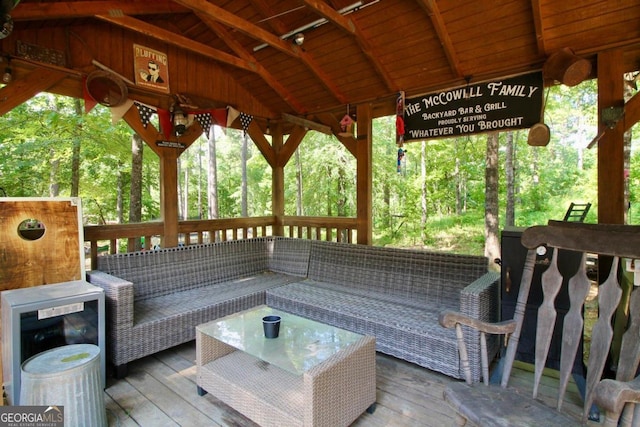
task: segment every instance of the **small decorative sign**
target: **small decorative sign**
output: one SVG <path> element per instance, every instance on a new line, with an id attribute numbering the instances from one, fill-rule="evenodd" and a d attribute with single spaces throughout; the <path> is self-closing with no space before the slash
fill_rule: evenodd
<path id="1" fill-rule="evenodd" d="M 65 57 L 64 52 L 54 49 L 44 47 L 23 42 L 18 39 L 16 46 L 16 56 L 26 59 L 58 66 L 63 67 L 65 66 Z"/>
<path id="2" fill-rule="evenodd" d="M 466 86 L 451 90 L 429 94 L 405 100 L 404 107 L 404 140 L 431 139 L 481 133 L 511 129 L 528 128 L 541 121 L 543 90 L 543 80 L 541 71 L 511 78 Z"/>
<path id="3" fill-rule="evenodd" d="M 134 44 L 134 72 L 136 85 L 145 87 L 164 92 L 169 94 L 169 84 L 168 59 L 166 54 L 140 45 Z"/>
<path id="4" fill-rule="evenodd" d="M 184 149 L 186 148 L 186 144 L 180 142 L 170 141 L 156 141 L 156 145 L 159 147 L 175 148 L 180 149 Z"/>

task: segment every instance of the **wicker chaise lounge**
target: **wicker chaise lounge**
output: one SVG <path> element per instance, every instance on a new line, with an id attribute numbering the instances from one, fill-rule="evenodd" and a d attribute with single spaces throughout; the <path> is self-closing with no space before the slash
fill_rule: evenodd
<path id="1" fill-rule="evenodd" d="M 498 314 L 498 273 L 487 273 L 487 260 L 483 257 L 448 254 L 277 237 L 260 238 L 98 257 L 98 269 L 87 273 L 90 282 L 104 288 L 107 302 L 107 358 L 116 368 L 116 377 L 125 376 L 128 362 L 194 339 L 196 326 L 226 315 L 263 304 L 375 338 L 377 350 L 457 378 L 463 377 L 457 353 L 455 332 L 438 327 L 438 313 L 445 308 L 455 309 L 485 321 L 495 321 Z M 480 376 L 479 339 L 476 333 L 465 331 L 473 373 L 476 379 Z M 489 342 L 490 353 L 497 353 L 497 342 Z"/>

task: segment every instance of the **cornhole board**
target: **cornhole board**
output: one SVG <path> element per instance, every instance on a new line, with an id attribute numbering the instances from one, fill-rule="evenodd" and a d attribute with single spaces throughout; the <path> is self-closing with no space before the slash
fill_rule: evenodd
<path id="1" fill-rule="evenodd" d="M 81 202 L 79 198 L 0 198 L 0 291 L 77 280 L 85 280 L 85 265 Z"/>

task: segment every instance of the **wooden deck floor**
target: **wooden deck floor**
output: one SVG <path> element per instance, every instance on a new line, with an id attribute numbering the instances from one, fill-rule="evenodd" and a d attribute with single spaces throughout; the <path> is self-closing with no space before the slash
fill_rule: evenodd
<path id="1" fill-rule="evenodd" d="M 110 426 L 255 426 L 257 425 L 209 394 L 201 397 L 196 393 L 195 343 L 191 342 L 129 364 L 129 375 L 123 380 L 108 379 L 105 394 L 108 421 Z M 444 387 L 454 380 L 448 377 L 391 357 L 377 354 L 377 408 L 373 414 L 364 414 L 352 425 L 357 427 L 402 426 L 440 427 L 453 424 L 453 413 L 442 397 Z M 576 387 L 572 382 L 569 388 L 564 409 L 577 414 L 580 410 L 581 401 Z M 512 376 L 512 383 L 519 388 L 530 390 L 532 373 L 517 368 Z M 553 401 L 553 377 L 545 376 L 540 392 L 543 400 Z"/>

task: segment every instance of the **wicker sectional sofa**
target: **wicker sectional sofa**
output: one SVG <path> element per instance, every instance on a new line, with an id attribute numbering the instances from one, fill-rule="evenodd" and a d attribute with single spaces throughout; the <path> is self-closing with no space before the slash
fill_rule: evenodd
<path id="1" fill-rule="evenodd" d="M 115 376 L 124 377 L 128 362 L 194 339 L 196 326 L 222 316 L 263 304 L 359 333 L 376 336 L 376 350 L 458 378 L 463 378 L 457 351 L 455 332 L 439 326 L 438 315 L 442 309 L 454 309 L 487 321 L 496 321 L 498 314 L 499 274 L 487 272 L 487 259 L 482 257 L 275 237 L 260 238 L 98 257 L 98 269 L 86 273 L 90 282 L 105 289 L 107 308 L 107 358 L 116 367 Z M 468 330 L 465 335 L 475 381 L 480 377 L 479 336 Z M 497 353 L 497 342 L 490 341 L 491 354 Z"/>

